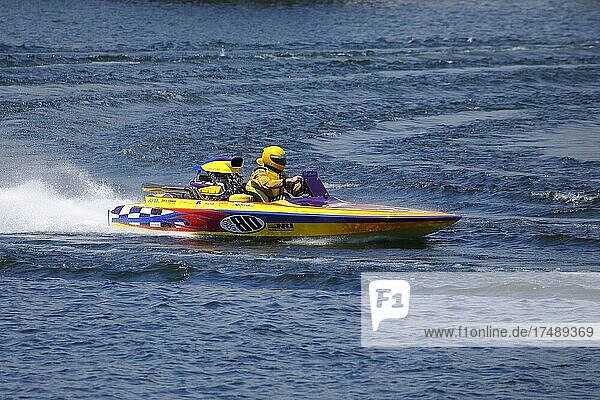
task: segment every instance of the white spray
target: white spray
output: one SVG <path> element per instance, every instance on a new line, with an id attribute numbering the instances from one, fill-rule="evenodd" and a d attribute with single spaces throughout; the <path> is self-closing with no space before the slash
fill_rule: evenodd
<path id="1" fill-rule="evenodd" d="M 132 201 L 120 199 L 114 190 L 105 184 L 95 182 L 85 173 L 69 165 L 55 167 L 51 172 L 47 169 L 40 173 L 34 174 L 30 171 L 27 175 L 37 177 L 33 179 L 17 179 L 16 183 L 0 183 L 0 233 L 62 232 L 67 233 L 110 232 L 107 222 L 107 209 Z"/>

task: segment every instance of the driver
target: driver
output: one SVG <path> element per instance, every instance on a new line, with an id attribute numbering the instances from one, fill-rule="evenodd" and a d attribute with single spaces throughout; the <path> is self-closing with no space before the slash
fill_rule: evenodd
<path id="1" fill-rule="evenodd" d="M 295 176 L 289 179 L 284 171 L 286 163 L 285 151 L 280 146 L 270 146 L 263 149 L 262 156 L 256 160 L 259 166 L 255 169 L 246 185 L 246 191 L 254 197 L 254 201 L 263 202 L 269 202 L 283 198 L 285 194 L 285 190 L 289 191 L 293 196 L 299 195 L 302 190 L 302 180 L 301 176 Z"/>

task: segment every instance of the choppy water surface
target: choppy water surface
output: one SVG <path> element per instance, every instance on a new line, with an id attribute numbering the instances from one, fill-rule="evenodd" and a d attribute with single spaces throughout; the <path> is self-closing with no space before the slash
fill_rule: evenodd
<path id="1" fill-rule="evenodd" d="M 598 389 L 600 352 L 593 349 L 430 349 L 376 350 L 360 348 L 360 271 L 528 271 L 599 272 L 600 226 L 600 4 L 591 1 L 419 2 L 49 2 L 1 2 L 0 22 L 0 393 L 4 398 L 37 397 L 197 398 L 202 395 L 257 397 L 390 397 L 473 396 L 493 393 L 498 396 L 591 397 Z M 343 199 L 458 212 L 465 217 L 453 228 L 412 243 L 338 243 L 327 240 L 293 240 L 280 242 L 220 241 L 114 232 L 106 226 L 106 209 L 142 197 L 138 187 L 145 182 L 184 183 L 192 176 L 191 166 L 216 155 L 243 155 L 250 166 L 264 145 L 275 143 L 289 150 L 290 170 L 317 168 L 332 193 Z M 584 301 L 598 301 L 598 291 L 575 294 Z"/>

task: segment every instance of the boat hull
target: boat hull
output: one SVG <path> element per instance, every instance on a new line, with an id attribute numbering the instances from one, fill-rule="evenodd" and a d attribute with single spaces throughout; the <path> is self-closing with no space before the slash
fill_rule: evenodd
<path id="1" fill-rule="evenodd" d="M 134 228 L 155 231 L 180 232 L 201 235 L 263 237 L 283 238 L 288 237 L 357 236 L 388 236 L 400 238 L 416 238 L 432 233 L 451 225 L 461 218 L 457 215 L 438 212 L 404 209 L 382 206 L 360 205 L 336 201 L 318 207 L 314 206 L 298 205 L 284 200 L 268 203 L 193 200 L 189 199 L 157 198 L 148 195 L 145 203 L 119 206 L 109 212 L 109 223 L 113 226 L 123 228 Z"/>

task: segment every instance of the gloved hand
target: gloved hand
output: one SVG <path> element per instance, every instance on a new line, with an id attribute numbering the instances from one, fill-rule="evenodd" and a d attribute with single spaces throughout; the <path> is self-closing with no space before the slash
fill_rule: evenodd
<path id="1" fill-rule="evenodd" d="M 297 184 L 299 181 L 301 184 L 302 178 L 302 177 L 297 175 L 291 178 L 286 178 L 286 182 L 288 182 L 292 184 Z"/>
<path id="2" fill-rule="evenodd" d="M 301 194 L 302 193 L 303 185 L 301 181 L 299 181 L 294 184 L 291 191 L 294 196 L 297 196 Z"/>

